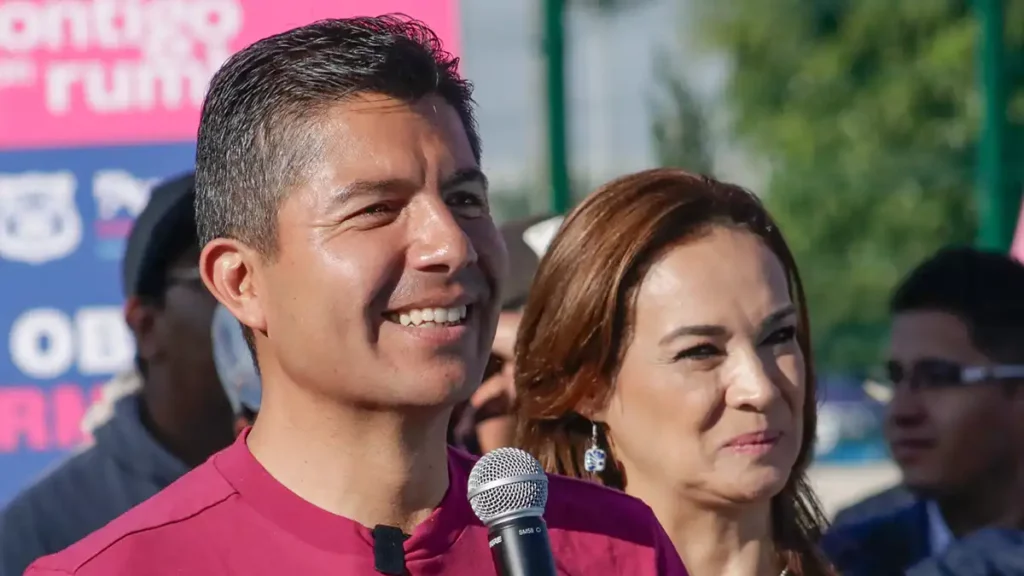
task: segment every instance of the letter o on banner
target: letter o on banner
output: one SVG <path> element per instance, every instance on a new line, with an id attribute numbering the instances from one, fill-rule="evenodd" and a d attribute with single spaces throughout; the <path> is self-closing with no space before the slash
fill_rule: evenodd
<path id="1" fill-rule="evenodd" d="M 39 42 L 41 34 L 40 25 L 42 24 L 41 19 L 37 17 L 38 7 L 28 2 L 12 2 L 10 3 L 0 3 L 0 49 L 14 53 L 31 51 Z"/>
<path id="2" fill-rule="evenodd" d="M 75 352 L 73 327 L 67 315 L 57 309 L 41 308 L 27 311 L 17 318 L 12 327 L 9 340 L 10 352 L 13 363 L 27 376 L 38 379 L 49 379 L 58 377 L 68 371 L 74 363 Z"/>

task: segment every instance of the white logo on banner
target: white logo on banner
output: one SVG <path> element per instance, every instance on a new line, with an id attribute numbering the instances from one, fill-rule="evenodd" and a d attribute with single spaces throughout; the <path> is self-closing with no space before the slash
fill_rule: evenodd
<path id="1" fill-rule="evenodd" d="M 32 264 L 41 264 L 66 257 L 75 251 L 81 243 L 83 223 L 75 202 L 76 180 L 71 171 L 49 173 L 31 172 L 16 174 L 0 174 L 0 258 Z"/>
<path id="2" fill-rule="evenodd" d="M 12 325 L 9 340 L 10 353 L 13 364 L 26 376 L 39 379 L 49 379 L 61 376 L 77 364 L 77 371 L 84 376 L 112 374 L 131 366 L 134 355 L 134 344 L 131 334 L 124 321 L 121 308 L 114 306 L 97 306 L 80 308 L 73 318 L 59 310 L 46 308 L 30 309 L 21 314 Z"/>
<path id="3" fill-rule="evenodd" d="M 156 1 L 92 0 L 50 0 L 46 2 L 0 2 L 0 53 L 7 57 L 0 62 L 0 88 L 33 84 L 37 75 L 45 82 L 47 110 L 56 115 L 70 113 L 75 100 L 83 100 L 89 110 L 100 113 L 155 110 L 181 110 L 200 106 L 210 78 L 230 54 L 230 43 L 241 30 L 243 10 L 239 0 L 160 0 Z M 45 52 L 51 59 L 42 70 L 35 70 L 34 52 Z M 124 51 L 138 53 L 125 58 Z M 118 53 L 118 58 L 103 52 Z"/>
<path id="4" fill-rule="evenodd" d="M 132 218 L 137 217 L 145 207 L 147 203 L 153 188 L 160 180 L 159 178 L 145 179 L 136 178 L 132 174 L 122 170 L 100 170 L 93 176 L 93 194 L 97 203 L 97 210 L 99 218 L 108 220 L 116 217 L 120 211 L 124 211 Z"/>

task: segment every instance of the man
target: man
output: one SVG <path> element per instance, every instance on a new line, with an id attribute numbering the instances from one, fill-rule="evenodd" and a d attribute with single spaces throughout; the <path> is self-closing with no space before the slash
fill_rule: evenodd
<path id="1" fill-rule="evenodd" d="M 482 384 L 467 402 L 455 409 L 449 437 L 451 443 L 473 454 L 483 454 L 497 448 L 514 445 L 515 420 L 511 412 L 514 397 L 514 352 L 516 335 L 530 288 L 540 260 L 561 224 L 563 216 L 536 216 L 502 225 L 500 230 L 509 258 L 509 274 L 503 286 L 503 302 L 493 343 L 490 361 Z"/>
<path id="2" fill-rule="evenodd" d="M 1024 576 L 1024 531 L 1008 529 L 988 528 L 973 533 L 952 543 L 940 554 L 919 563 L 906 572 L 906 576 Z"/>
<path id="3" fill-rule="evenodd" d="M 859 501 L 838 511 L 832 521 L 832 527 L 843 525 L 859 523 L 876 517 L 890 514 L 895 510 L 901 509 L 912 505 L 917 499 L 902 484 L 893 486 L 870 495 Z"/>
<path id="4" fill-rule="evenodd" d="M 962 248 L 944 250 L 912 272 L 895 293 L 890 306 L 893 314 L 888 370 L 895 388 L 886 423 L 887 438 L 907 489 L 917 496 L 917 502 L 887 515 L 836 528 L 823 542 L 842 574 L 900 574 L 927 557 L 941 555 L 951 543 L 985 527 L 1022 528 L 1024 510 L 1024 347 L 1024 266 L 1003 255 Z"/>
<path id="5" fill-rule="evenodd" d="M 0 516 L 0 576 L 19 576 L 34 559 L 65 548 L 171 484 L 189 470 L 232 442 L 231 411 L 213 365 L 210 338 L 210 322 L 216 301 L 204 287 L 198 274 L 199 253 L 193 207 L 194 195 L 192 175 L 184 176 L 157 187 L 130 234 L 123 265 L 126 319 L 136 339 L 138 369 L 115 378 L 104 390 L 104 399 L 86 415 L 94 441 L 76 453 L 14 499 Z"/>
<path id="6" fill-rule="evenodd" d="M 491 562 L 486 530 L 472 514 L 465 492 L 472 459 L 445 446 L 451 407 L 468 398 L 483 376 L 497 319 L 507 255 L 489 213 L 469 85 L 457 75 L 456 62 L 425 26 L 395 16 L 323 21 L 262 40 L 233 56 L 213 78 L 202 113 L 197 154 L 197 214 L 203 249 L 200 267 L 205 284 L 248 330 L 264 389 L 254 426 L 228 448 L 160 494 L 60 554 L 39 561 L 27 574 L 120 575 L 191 575 L 481 574 Z M 643 575 L 684 573 L 679 558 L 648 508 L 636 500 L 593 485 L 551 477 L 546 517 L 556 561 L 569 574 L 625 573 Z"/>

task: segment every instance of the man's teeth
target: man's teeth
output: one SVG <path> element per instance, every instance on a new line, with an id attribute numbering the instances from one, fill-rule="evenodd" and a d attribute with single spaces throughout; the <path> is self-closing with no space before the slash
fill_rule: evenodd
<path id="1" fill-rule="evenodd" d="M 429 308 L 408 310 L 398 315 L 398 321 L 405 326 L 422 326 L 444 324 L 454 324 L 459 323 L 467 316 L 467 305 L 448 308 Z"/>

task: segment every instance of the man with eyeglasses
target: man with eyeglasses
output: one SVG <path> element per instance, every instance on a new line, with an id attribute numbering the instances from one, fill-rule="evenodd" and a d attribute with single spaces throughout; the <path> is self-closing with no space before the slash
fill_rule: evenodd
<path id="1" fill-rule="evenodd" d="M 0 515 L 0 576 L 18 576 L 37 558 L 64 549 L 161 490 L 234 440 L 232 409 L 218 379 L 211 346 L 211 324 L 216 301 L 202 283 L 198 272 L 199 250 L 195 221 L 193 177 L 190 173 L 157 187 L 134 225 L 128 241 L 123 266 L 126 320 L 134 335 L 137 349 L 136 369 L 113 379 L 105 393 L 105 398 L 86 415 L 93 441 L 16 497 Z"/>
<path id="2" fill-rule="evenodd" d="M 843 575 L 899 574 L 929 558 L 964 554 L 957 542 L 980 530 L 995 527 L 1018 530 L 1024 527 L 1024 338 L 1024 266 L 1006 256 L 967 248 L 952 248 L 941 251 L 911 273 L 891 298 L 892 323 L 886 372 L 894 390 L 885 427 L 893 457 L 901 469 L 904 487 L 916 497 L 912 504 L 872 519 L 835 528 L 822 543 Z M 985 551 L 990 561 L 995 551 Z"/>

